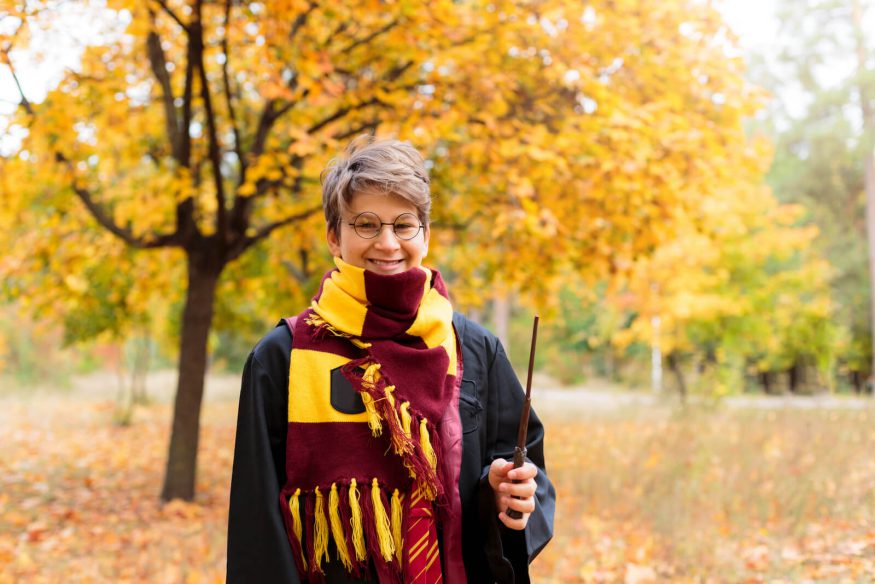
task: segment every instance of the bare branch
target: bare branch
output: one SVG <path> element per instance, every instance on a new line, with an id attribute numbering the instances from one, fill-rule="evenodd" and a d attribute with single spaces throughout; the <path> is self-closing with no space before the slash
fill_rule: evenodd
<path id="1" fill-rule="evenodd" d="M 188 27 L 180 18 L 169 6 L 166 2 L 166 0 L 153 0 L 160 6 L 163 11 L 167 14 L 183 29 L 187 31 Z"/>
<path id="2" fill-rule="evenodd" d="M 162 100 L 164 108 L 166 132 L 171 145 L 171 149 L 174 159 L 181 164 L 182 152 L 182 145 L 180 139 L 180 133 L 179 122 L 174 101 L 174 97 L 165 55 L 161 45 L 161 41 L 154 26 L 155 15 L 151 8 L 149 11 L 153 26 L 147 37 L 147 50 L 152 72 L 162 89 Z"/>
<path id="3" fill-rule="evenodd" d="M 241 138 L 238 126 L 238 122 L 234 105 L 233 94 L 229 72 L 228 70 L 230 58 L 230 53 L 228 41 L 228 33 L 232 0 L 225 0 L 224 19 L 223 26 L 224 32 L 221 42 L 222 49 L 224 56 L 224 60 L 222 64 L 222 71 L 224 90 L 231 125 L 235 143 L 234 148 L 236 154 L 240 165 L 240 176 L 242 180 L 244 174 L 246 165 L 242 150 Z"/>
<path id="4" fill-rule="evenodd" d="M 361 134 L 368 131 L 373 134 L 379 125 L 380 121 L 375 119 L 361 125 L 350 129 L 336 136 L 335 139 L 342 140 Z"/>
<path id="5" fill-rule="evenodd" d="M 249 248 L 260 240 L 264 239 L 277 229 L 306 219 L 323 209 L 320 205 L 305 210 L 301 212 L 263 226 L 257 230 L 254 235 L 240 238 L 234 246 L 229 250 L 228 259 L 229 262 L 238 257 Z"/>
<path id="6" fill-rule="evenodd" d="M 314 274 L 309 263 L 309 253 L 307 249 L 303 248 L 299 249 L 300 266 L 299 268 L 296 264 L 289 260 L 284 260 L 282 263 L 297 280 L 302 284 L 306 283 Z"/>
<path id="7" fill-rule="evenodd" d="M 134 236 L 130 229 L 119 226 L 110 216 L 103 206 L 95 201 L 88 190 L 77 185 L 74 177 L 71 185 L 74 192 L 89 212 L 100 225 L 132 247 L 143 249 L 180 246 L 180 241 L 177 233 L 156 235 L 150 238 L 141 238 Z M 72 174 L 73 170 L 73 163 L 60 152 L 55 152 L 56 161 L 66 165 Z"/>
<path id="8" fill-rule="evenodd" d="M 200 91 L 205 113 L 209 146 L 209 156 L 211 164 L 217 203 L 217 209 L 216 222 L 217 232 L 226 236 L 227 221 L 226 210 L 226 199 L 224 189 L 224 182 L 221 172 L 221 145 L 219 141 L 214 110 L 212 106 L 212 97 L 204 63 L 203 54 L 204 49 L 200 16 L 200 4 L 198 1 L 194 19 L 190 27 L 190 38 L 195 50 L 191 52 L 195 65 L 198 71 Z"/>
<path id="9" fill-rule="evenodd" d="M 265 103 L 260 116 L 253 145 L 250 152 L 255 157 L 259 156 L 263 151 L 272 125 L 275 120 L 275 107 L 278 101 L 274 99 L 268 99 Z"/>
<path id="10" fill-rule="evenodd" d="M 304 25 L 310 15 L 318 6 L 318 2 L 310 2 L 306 10 L 298 15 L 293 23 L 290 31 L 289 40 L 290 42 L 294 41 L 297 34 Z"/>
<path id="11" fill-rule="evenodd" d="M 396 27 L 400 23 L 400 19 L 394 19 L 382 27 L 374 31 L 361 39 L 355 41 L 340 51 L 341 54 L 347 54 L 359 46 L 369 43 L 377 37 L 387 32 Z"/>
<path id="12" fill-rule="evenodd" d="M 4 48 L 3 53 L 5 57 L 5 61 L 10 71 L 21 98 L 19 103 L 31 117 L 36 115 L 32 105 L 26 97 L 10 57 L 8 48 Z"/>

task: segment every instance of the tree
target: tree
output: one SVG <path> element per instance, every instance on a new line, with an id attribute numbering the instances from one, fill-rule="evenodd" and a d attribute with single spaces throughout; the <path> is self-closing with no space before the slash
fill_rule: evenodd
<path id="1" fill-rule="evenodd" d="M 543 300 L 569 269 L 602 277 L 621 272 L 672 232 L 676 216 L 696 208 L 730 176 L 744 138 L 740 121 L 755 103 L 741 76 L 740 62 L 725 58 L 722 23 L 713 8 L 692 0 L 624 5 L 599 1 L 584 9 L 557 0 L 524 7 L 510 2 L 350 2 L 323 5 L 314 1 L 111 0 L 99 19 L 108 29 L 42 103 L 22 97 L 16 123 L 27 131 L 17 155 L 4 162 L 25 180 L 4 192 L 33 220 L 47 222 L 46 234 L 68 232 L 67 245 L 98 233 L 114 235 L 114 244 L 151 252 L 134 254 L 138 282 L 144 273 L 175 285 L 175 265 L 184 264 L 185 287 L 180 330 L 179 379 L 163 498 L 192 498 L 208 334 L 222 293 L 237 301 L 256 288 L 264 299 L 300 293 L 322 270 L 319 174 L 329 158 L 357 134 L 368 131 L 410 139 L 429 156 L 437 205 L 433 254 L 445 262 L 461 298 L 472 298 L 485 282 L 515 285 Z M 19 34 L 0 39 L 8 68 L 15 70 L 15 42 L 23 48 L 55 3 L 21 0 L 4 16 L 20 23 Z M 2 237 L 14 239 L 19 224 L 10 219 Z M 258 279 L 258 286 L 229 276 L 246 273 Z M 64 274 L 63 264 L 47 271 Z M 92 261 L 106 261 L 102 250 Z"/>
<path id="2" fill-rule="evenodd" d="M 818 229 L 802 223 L 805 209 L 798 205 L 778 204 L 766 186 L 758 185 L 770 161 L 766 149 L 758 149 L 750 156 L 747 168 L 737 168 L 738 180 L 701 210 L 701 214 L 679 237 L 660 246 L 653 255 L 637 262 L 629 282 L 610 301 L 635 315 L 628 328 L 614 338 L 622 346 L 637 340 L 651 343 L 658 342 L 684 400 L 689 385 L 680 366 L 686 355 L 697 357 L 701 369 L 711 366 L 717 376 L 708 380 L 704 391 L 715 396 L 740 390 L 746 365 L 750 362 L 758 373 L 789 369 L 802 359 L 811 359 L 824 374 L 831 373 L 839 330 L 832 324 L 833 310 L 829 288 L 830 266 L 810 248 Z M 654 316 L 660 320 L 659 332 L 653 326 Z"/>
<path id="3" fill-rule="evenodd" d="M 808 0 L 801 2 L 787 0 L 779 3 L 778 18 L 783 25 L 776 41 L 780 49 L 776 56 L 758 55 L 753 77 L 774 94 L 766 124 L 776 143 L 775 162 L 767 177 L 778 198 L 786 202 L 800 203 L 810 210 L 810 220 L 819 228 L 821 235 L 814 243 L 836 269 L 831 285 L 837 308 L 836 317 L 849 334 L 847 342 L 842 344 L 841 358 L 858 384 L 861 377 L 873 371 L 872 337 L 875 314 L 875 262 L 875 176 L 872 172 L 873 149 L 875 145 L 873 47 L 868 44 L 865 31 L 871 28 L 872 5 L 861 0 Z"/>

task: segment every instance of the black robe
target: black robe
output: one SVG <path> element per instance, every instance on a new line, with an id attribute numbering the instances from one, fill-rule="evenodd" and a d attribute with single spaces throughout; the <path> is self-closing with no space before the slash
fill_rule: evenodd
<path id="1" fill-rule="evenodd" d="M 512 459 L 525 394 L 497 338 L 480 326 L 457 313 L 452 317 L 462 350 L 463 371 L 459 404 L 463 441 L 459 488 L 462 505 L 463 558 L 469 584 L 529 582 L 528 565 L 552 537 L 556 493 L 546 474 L 543 445 L 544 429 L 535 412 L 531 413 L 527 437 L 528 459 L 538 466 L 536 507 L 523 531 L 509 530 L 498 521 L 493 493 L 487 479 L 489 466 L 497 458 Z M 296 584 L 300 583 L 279 508 L 279 491 L 286 482 L 285 467 L 289 367 L 292 339 L 287 327 L 282 322 L 259 342 L 247 359 L 242 379 L 230 497 L 227 569 L 227 584 Z M 327 584 L 354 582 L 347 577 L 339 561 L 331 561 L 325 567 Z"/>

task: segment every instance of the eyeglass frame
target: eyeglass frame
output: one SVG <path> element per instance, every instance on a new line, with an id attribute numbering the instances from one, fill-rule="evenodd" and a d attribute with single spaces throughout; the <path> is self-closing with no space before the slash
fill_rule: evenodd
<path id="1" fill-rule="evenodd" d="M 382 232 L 383 226 L 387 225 L 391 225 L 393 235 L 400 241 L 411 241 L 423 230 L 425 226 L 421 221 L 414 213 L 406 212 L 397 216 L 393 222 L 382 222 L 382 220 L 376 213 L 369 211 L 364 211 L 352 218 L 352 222 L 346 222 L 352 228 L 356 235 L 362 239 L 369 240 L 376 239 Z M 416 218 L 420 222 L 416 231 L 410 238 L 403 238 L 398 235 L 395 228 L 395 222 L 404 215 L 410 215 Z M 355 223 L 359 217 L 366 214 L 373 215 L 378 220 L 379 226 L 375 234 L 371 237 L 362 236 L 356 228 Z"/>

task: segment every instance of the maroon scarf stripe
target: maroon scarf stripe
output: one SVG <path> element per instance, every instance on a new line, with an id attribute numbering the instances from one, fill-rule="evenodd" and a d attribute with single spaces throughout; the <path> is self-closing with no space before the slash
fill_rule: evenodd
<path id="1" fill-rule="evenodd" d="M 379 275 L 369 271 L 364 271 L 365 293 L 369 304 L 363 327 L 362 337 L 368 339 L 393 339 L 408 329 L 415 319 L 423 297 L 426 278 L 426 273 L 420 269 L 414 269 L 393 275 Z"/>
<path id="2" fill-rule="evenodd" d="M 349 423 L 337 422 L 315 423 L 289 422 L 288 427 L 289 435 L 297 437 L 299 444 L 289 444 L 286 455 L 288 476 L 294 477 L 294 485 L 309 493 L 317 486 L 323 490 L 334 482 L 348 482 L 353 478 L 362 483 L 377 477 L 380 482 L 395 485 L 406 485 L 409 481 L 408 472 L 398 457 L 374 457 L 362 456 L 362 452 L 376 451 L 382 453 L 390 450 L 391 444 L 388 431 L 377 437 L 373 437 L 367 423 Z M 331 448 L 327 442 L 338 446 Z"/>

